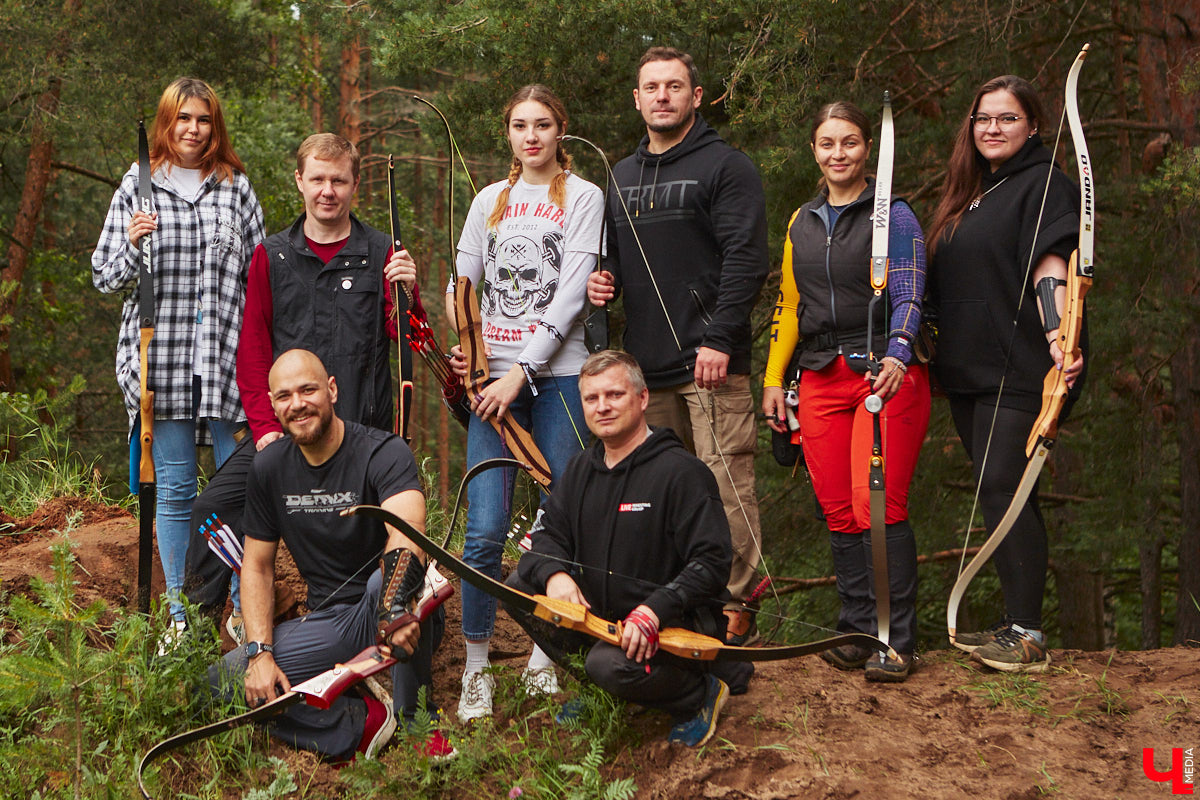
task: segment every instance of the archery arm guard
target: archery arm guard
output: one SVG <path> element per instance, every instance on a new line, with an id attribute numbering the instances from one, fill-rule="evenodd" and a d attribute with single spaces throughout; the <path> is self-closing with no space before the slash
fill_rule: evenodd
<path id="1" fill-rule="evenodd" d="M 383 589 L 379 597 L 377 638 L 380 643 L 386 643 L 395 631 L 417 620 L 415 602 L 425 585 L 425 567 L 410 550 L 399 548 L 384 553 L 380 561 L 383 578 Z"/>
<path id="2" fill-rule="evenodd" d="M 1035 286 L 1038 301 L 1041 307 L 1044 332 L 1048 334 L 1057 331 L 1061 323 L 1061 319 L 1055 300 L 1055 293 L 1056 289 L 1067 284 L 1067 281 L 1050 276 L 1042 278 Z"/>

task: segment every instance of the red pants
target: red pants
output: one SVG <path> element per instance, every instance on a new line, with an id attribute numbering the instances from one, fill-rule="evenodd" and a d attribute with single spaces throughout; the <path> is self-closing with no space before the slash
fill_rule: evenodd
<path id="1" fill-rule="evenodd" d="M 862 374 L 850 369 L 841 356 L 820 371 L 804 371 L 800 382 L 798 415 L 806 464 L 830 531 L 856 534 L 870 528 L 868 473 L 873 441 L 873 416 L 862 406 L 871 389 Z M 881 413 L 886 499 L 886 523 L 906 520 L 908 490 L 928 424 L 931 403 L 927 367 L 912 364 L 898 393 L 886 403 Z"/>

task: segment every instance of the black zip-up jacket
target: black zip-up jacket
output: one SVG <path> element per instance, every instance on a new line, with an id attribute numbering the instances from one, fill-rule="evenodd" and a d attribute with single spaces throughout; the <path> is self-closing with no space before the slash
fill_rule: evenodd
<path id="1" fill-rule="evenodd" d="M 572 575 L 592 607 L 592 612 L 610 620 L 622 619 L 640 603 L 652 608 L 663 626 L 681 626 L 710 635 L 719 635 L 725 628 L 721 608 L 729 596 L 726 589 L 731 563 L 730 532 L 715 480 L 709 467 L 688 452 L 670 429 L 654 429 L 650 437 L 611 470 L 604 463 L 604 446 L 599 441 L 573 458 L 554 488 L 538 527 L 532 532 L 533 548 L 518 564 L 520 579 L 541 590 L 553 574 L 565 571 Z"/>
<path id="2" fill-rule="evenodd" d="M 977 206 L 965 212 L 950 239 L 943 235 L 931 263 L 928 282 L 931 304 L 936 308 L 939 331 L 934 371 L 945 392 L 954 395 L 996 394 L 1008 365 L 1001 405 L 1035 411 L 1040 408 L 1043 379 L 1053 364 L 1041 321 L 1032 280 L 1025 279 L 1032 252 L 1033 267 L 1047 254 L 1056 254 L 1067 260 L 1077 245 L 1079 191 L 1076 184 L 1051 163 L 1051 153 L 1036 134 L 993 174 L 986 167 Z M 1081 342 L 1085 355 L 1085 369 L 1071 390 L 1071 398 L 1079 397 L 1089 360 L 1086 321 Z M 1019 300 L 1021 308 L 1014 335 L 1013 324 Z M 1042 199 L 1049 174 L 1050 182 L 1043 210 Z"/>
<path id="3" fill-rule="evenodd" d="M 270 236 L 262 243 L 268 255 L 273 308 L 272 345 L 274 359 L 292 348 L 303 348 L 318 355 L 338 385 L 337 413 L 343 420 L 358 422 L 383 430 L 392 429 L 391 377 L 388 360 L 388 338 L 384 317 L 383 269 L 391 244 L 390 236 L 365 225 L 352 215 L 350 236 L 338 255 L 324 265 L 308 246 L 303 229 L 303 213 L 289 230 Z"/>
<path id="4" fill-rule="evenodd" d="M 788 232 L 792 248 L 792 265 L 800 300 L 797 312 L 801 338 L 799 364 L 804 369 L 821 370 L 841 353 L 849 358 L 866 358 L 868 305 L 874 294 L 867 276 L 872 246 L 870 221 L 873 211 L 874 182 L 870 180 L 860 196 L 839 214 L 830 236 L 825 194 L 821 194 L 801 208 Z M 886 308 L 877 309 L 875 346 L 882 352 L 886 347 L 887 336 L 884 325 Z"/>
<path id="5" fill-rule="evenodd" d="M 768 273 L 767 228 L 763 188 L 756 167 L 747 156 L 731 147 L 697 114 L 692 128 L 681 142 L 660 155 L 649 152 L 649 137 L 644 137 L 636 153 L 615 165 L 614 178 L 621 191 L 611 193 L 607 209 L 608 243 L 606 266 L 615 276 L 618 291 L 624 295 L 625 321 L 624 347 L 638 359 L 651 389 L 681 384 L 691 380 L 697 348 L 705 346 L 730 355 L 729 374 L 750 373 L 750 315 Z M 628 222 L 630 217 L 645 252 L 644 258 Z M 657 296 L 660 291 L 670 319 L 669 323 Z M 647 272 L 647 259 L 655 281 Z"/>

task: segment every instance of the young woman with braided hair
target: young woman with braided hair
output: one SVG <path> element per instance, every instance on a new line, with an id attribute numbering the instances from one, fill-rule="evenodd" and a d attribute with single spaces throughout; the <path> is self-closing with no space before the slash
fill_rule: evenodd
<path id="1" fill-rule="evenodd" d="M 488 417 L 509 415 L 529 431 L 557 480 L 573 455 L 583 449 L 582 407 L 576 381 L 586 354 L 580 312 L 584 306 L 587 276 L 595 268 L 604 200 L 599 188 L 571 173 L 571 159 L 558 140 L 567 129 L 567 114 L 561 101 L 546 86 L 526 85 L 511 97 L 503 115 L 513 158 L 508 177 L 481 190 L 472 204 L 458 245 L 457 272 L 479 288 L 484 340 L 492 380 L 471 403 L 476 416 L 469 423 L 467 465 L 509 454 Z M 483 472 L 470 483 L 464 561 L 499 579 L 501 555 L 510 519 L 513 469 Z M 463 721 L 491 715 L 493 678 L 485 672 L 495 615 L 495 599 L 464 583 L 462 623 L 467 655 L 458 714 Z M 551 660 L 536 648 L 525 672 L 525 685 L 533 692 L 552 693 L 558 690 Z M 466 375 L 466 361 L 457 345 L 453 350 L 457 373 Z M 453 319 L 453 285 L 448 287 L 447 302 Z"/>

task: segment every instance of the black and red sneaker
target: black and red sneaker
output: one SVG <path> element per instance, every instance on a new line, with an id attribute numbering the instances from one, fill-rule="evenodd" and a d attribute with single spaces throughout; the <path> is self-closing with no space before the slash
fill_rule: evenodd
<path id="1" fill-rule="evenodd" d="M 363 697 L 367 707 L 367 716 L 362 738 L 356 752 L 362 753 L 366 759 L 373 759 L 391 738 L 397 727 L 397 722 L 391 708 L 373 697 Z"/>
<path id="2" fill-rule="evenodd" d="M 446 761 L 454 758 L 458 753 L 450 741 L 441 730 L 434 730 L 425 742 L 415 742 L 413 746 L 415 751 L 435 762 Z"/>

